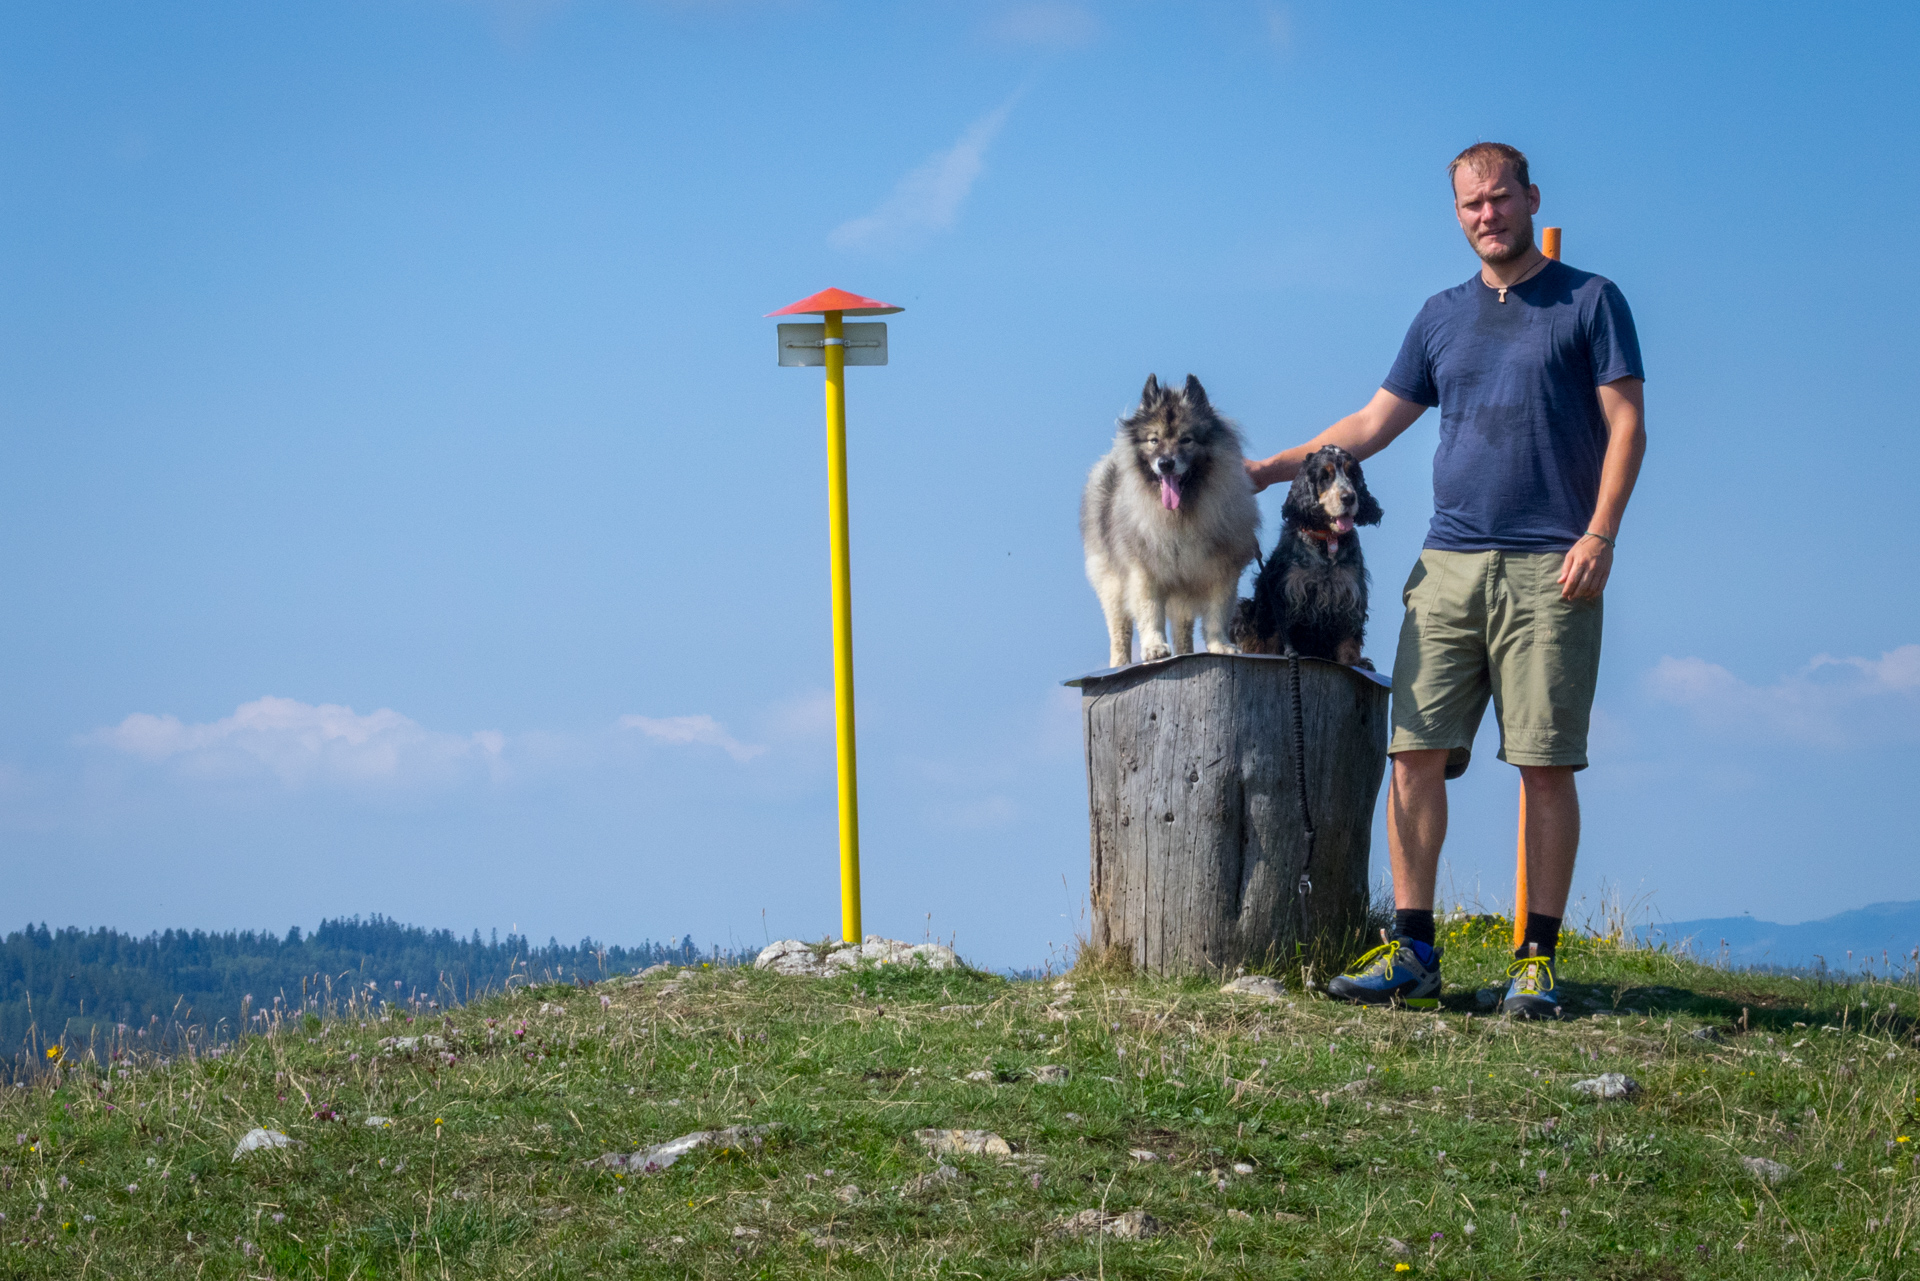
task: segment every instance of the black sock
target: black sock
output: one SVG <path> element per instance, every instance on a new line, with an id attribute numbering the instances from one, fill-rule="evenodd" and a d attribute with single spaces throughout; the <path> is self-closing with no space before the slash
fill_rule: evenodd
<path id="1" fill-rule="evenodd" d="M 1435 942 L 1435 926 L 1434 913 L 1430 910 L 1406 909 L 1395 909 L 1394 932 L 1396 936 L 1423 943 L 1431 948 Z"/>
<path id="2" fill-rule="evenodd" d="M 1517 958 L 1526 959 L 1531 953 L 1530 945 L 1538 944 L 1538 956 L 1548 959 L 1553 959 L 1562 918 L 1538 914 L 1528 911 L 1522 945 L 1516 952 Z"/>

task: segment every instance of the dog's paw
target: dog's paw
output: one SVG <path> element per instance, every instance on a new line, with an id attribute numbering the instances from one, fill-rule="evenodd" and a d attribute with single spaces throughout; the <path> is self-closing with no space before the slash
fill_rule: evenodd
<path id="1" fill-rule="evenodd" d="M 1150 662 L 1162 660 L 1171 657 L 1171 650 L 1165 642 L 1149 642 L 1142 645 L 1142 662 Z"/>
<path id="2" fill-rule="evenodd" d="M 1208 652 L 1213 654 L 1232 655 L 1242 653 L 1241 649 L 1234 644 L 1222 642 L 1209 642 L 1206 647 Z"/>

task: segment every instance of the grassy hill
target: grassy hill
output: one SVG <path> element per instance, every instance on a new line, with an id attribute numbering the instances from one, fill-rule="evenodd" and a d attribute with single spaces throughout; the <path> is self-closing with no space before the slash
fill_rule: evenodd
<path id="1" fill-rule="evenodd" d="M 1661 953 L 1574 942 L 1565 957 L 1572 1018 L 1546 1026 L 1490 1018 L 1475 992 L 1504 970 L 1504 923 L 1483 918 L 1454 924 L 1445 965 L 1451 992 L 1441 1015 L 1356 1009 L 1298 993 L 1278 1002 L 1221 994 L 1214 983 L 1079 973 L 1068 985 L 890 968 L 818 981 L 723 968 L 518 991 L 452 1011 L 342 1009 L 295 1013 L 220 1053 L 156 1060 L 75 1053 L 32 1086 L 0 1091 L 0 1277 L 1374 1277 L 1896 1277 L 1915 1272 L 1920 1086 L 1914 990 L 1866 981 L 1844 986 L 1719 971 Z M 595 1162 L 698 1130 L 746 1125 L 653 1174 Z M 992 1131 L 1010 1152 L 930 1157 L 921 1129 Z M 1070 1227 L 1136 1209 L 1159 1228 L 1143 1241 Z M 1605 1071 L 1637 1079 L 1632 1098 L 1597 1102 L 1572 1086 Z M 254 1127 L 284 1130 L 299 1146 L 232 1155 Z"/>

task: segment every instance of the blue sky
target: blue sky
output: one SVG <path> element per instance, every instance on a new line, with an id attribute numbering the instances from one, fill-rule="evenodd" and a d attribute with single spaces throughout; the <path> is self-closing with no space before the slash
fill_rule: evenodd
<path id="1" fill-rule="evenodd" d="M 1909 798 L 1920 746 L 1913 508 L 1919 17 L 1910 6 L 1602 6 L 1508 13 L 1509 31 L 1440 6 L 716 3 L 591 0 L 384 0 L 380 3 L 13 4 L 0 19 L 0 847 L 6 918 L 129 928 L 286 926 L 349 912 L 572 938 L 819 936 L 837 925 L 820 375 L 775 367 L 770 309 L 831 284 L 894 301 L 890 366 L 850 374 L 853 546 L 868 928 L 917 939 L 929 928 L 990 964 L 1037 963 L 1080 926 L 1087 839 L 1077 702 L 1057 681 L 1101 665 L 1105 639 L 1074 528 L 1079 485 L 1146 375 L 1198 374 L 1263 455 L 1298 442 L 1368 398 L 1420 302 L 1475 267 L 1449 212 L 1444 163 L 1476 138 L 1524 147 L 1570 263 L 1616 279 L 1636 312 L 1648 368 L 1649 454 L 1611 586 L 1578 890 L 1618 884 L 1669 916 L 1815 917 L 1871 900 L 1920 898 Z M 1402 583 L 1430 515 L 1431 414 L 1368 469 L 1388 519 L 1365 543 L 1377 586 L 1371 653 L 1389 667 Z M 1491 717 L 1473 771 L 1455 787 L 1449 877 L 1492 904 L 1510 893 L 1515 774 L 1492 760 Z"/>

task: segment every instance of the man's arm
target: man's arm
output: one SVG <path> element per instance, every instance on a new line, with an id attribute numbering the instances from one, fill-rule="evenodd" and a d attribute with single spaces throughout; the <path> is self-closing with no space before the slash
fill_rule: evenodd
<path id="1" fill-rule="evenodd" d="M 1639 473 L 1646 446 L 1642 379 L 1629 377 L 1598 387 L 1599 402 L 1609 427 L 1609 440 L 1604 459 L 1598 502 L 1586 529 L 1614 540 Z M 1566 554 L 1558 577 L 1564 599 L 1599 598 L 1607 583 L 1613 561 L 1612 542 L 1593 537 L 1581 537 Z"/>
<path id="2" fill-rule="evenodd" d="M 1307 456 L 1324 445 L 1337 445 L 1363 460 L 1384 449 L 1425 412 L 1425 407 L 1397 396 L 1383 388 L 1360 411 L 1343 418 L 1308 442 L 1263 460 L 1246 462 L 1256 493 L 1275 483 L 1292 481 Z"/>

